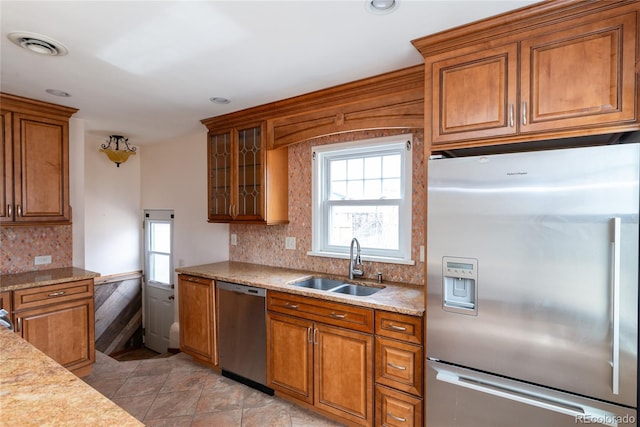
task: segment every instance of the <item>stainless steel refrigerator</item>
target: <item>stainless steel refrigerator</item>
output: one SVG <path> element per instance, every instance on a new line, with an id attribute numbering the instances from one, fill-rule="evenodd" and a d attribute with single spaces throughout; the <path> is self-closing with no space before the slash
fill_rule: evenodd
<path id="1" fill-rule="evenodd" d="M 582 424 L 617 426 L 637 425 L 639 209 L 640 144 L 615 145 L 429 160 L 428 169 L 426 391 L 426 427 L 479 427 L 574 426 Z"/>

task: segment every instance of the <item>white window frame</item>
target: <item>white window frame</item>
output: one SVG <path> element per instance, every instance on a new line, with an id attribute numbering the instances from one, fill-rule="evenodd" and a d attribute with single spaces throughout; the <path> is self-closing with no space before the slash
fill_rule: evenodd
<path id="1" fill-rule="evenodd" d="M 362 247 L 361 258 L 367 261 L 414 265 L 415 261 L 411 259 L 412 215 L 412 157 L 413 137 L 412 133 L 393 136 L 311 147 L 312 169 L 312 249 L 306 254 L 313 256 L 348 259 L 349 255 L 349 247 L 337 246 L 331 246 L 327 244 L 328 203 L 326 202 L 329 176 L 326 168 L 330 159 L 380 154 L 400 154 L 402 165 L 401 187 L 402 199 L 399 205 L 399 250 L 379 250 Z M 349 202 L 350 205 L 372 205 L 372 200 L 354 200 Z M 375 204 L 380 205 L 389 204 L 382 200 L 376 200 Z"/>
<path id="2" fill-rule="evenodd" d="M 164 288 L 169 287 L 173 287 L 174 283 L 173 247 L 174 239 L 173 228 L 174 210 L 157 210 L 147 209 L 144 210 L 145 222 L 145 242 L 144 246 L 145 256 L 145 279 L 147 284 L 152 286 Z M 155 252 L 150 249 L 151 237 L 151 223 L 165 223 L 170 225 L 170 253 L 160 252 Z M 160 282 L 151 280 L 151 275 L 150 254 L 154 253 L 169 256 L 169 283 Z"/>

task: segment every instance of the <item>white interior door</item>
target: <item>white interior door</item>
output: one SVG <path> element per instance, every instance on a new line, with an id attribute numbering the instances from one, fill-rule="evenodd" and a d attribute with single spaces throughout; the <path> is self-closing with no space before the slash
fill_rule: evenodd
<path id="1" fill-rule="evenodd" d="M 166 352 L 169 346 L 169 335 L 174 315 L 173 253 L 173 210 L 144 210 L 145 248 L 145 261 L 144 312 L 145 346 L 157 352 L 162 353 Z"/>

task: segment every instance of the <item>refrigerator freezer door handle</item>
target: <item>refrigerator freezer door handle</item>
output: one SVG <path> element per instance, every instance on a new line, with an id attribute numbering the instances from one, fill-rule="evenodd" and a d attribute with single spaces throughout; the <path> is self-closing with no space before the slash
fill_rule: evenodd
<path id="1" fill-rule="evenodd" d="M 438 369 L 436 379 L 444 382 L 478 391 L 495 396 L 508 399 L 555 412 L 575 417 L 576 421 L 579 420 L 585 421 L 595 419 L 599 422 L 613 427 L 617 427 L 618 423 L 616 417 L 610 414 L 599 411 L 594 408 L 584 407 L 574 403 L 558 401 L 547 397 L 529 394 L 524 391 L 511 389 L 505 386 L 488 383 L 481 380 L 468 377 L 464 377 L 452 372 L 446 370 Z"/>
<path id="2" fill-rule="evenodd" d="M 619 393 L 619 383 L 620 367 L 619 363 L 620 343 L 620 238 L 621 218 L 612 218 L 613 228 L 611 247 L 611 278 L 612 300 L 612 317 L 613 321 L 612 348 L 612 393 L 618 395 Z"/>

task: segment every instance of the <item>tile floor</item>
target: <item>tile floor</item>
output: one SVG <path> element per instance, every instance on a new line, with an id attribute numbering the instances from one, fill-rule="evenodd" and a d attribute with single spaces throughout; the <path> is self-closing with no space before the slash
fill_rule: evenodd
<path id="1" fill-rule="evenodd" d="M 82 379 L 148 426 L 154 427 L 210 426 L 237 427 L 328 427 L 341 425 L 276 397 L 270 396 L 224 377 L 210 369 L 194 362 L 190 356 L 180 353 L 167 358 L 126 361 L 120 362 L 97 351 L 93 373 Z"/>

